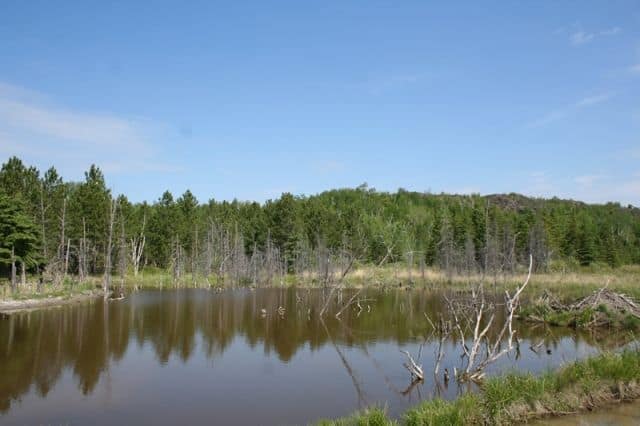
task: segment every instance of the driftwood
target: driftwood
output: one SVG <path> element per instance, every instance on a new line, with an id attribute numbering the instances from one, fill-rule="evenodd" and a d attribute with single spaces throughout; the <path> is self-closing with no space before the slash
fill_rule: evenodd
<path id="1" fill-rule="evenodd" d="M 402 365 L 410 372 L 412 380 L 416 380 L 420 381 L 424 380 L 424 375 L 423 370 L 421 365 L 418 365 L 409 352 L 404 350 L 399 351 L 407 356 L 408 362 Z"/>
<path id="2" fill-rule="evenodd" d="M 472 290 L 471 300 L 462 301 L 445 298 L 454 320 L 446 321 L 439 317 L 437 325 L 425 314 L 433 330 L 433 334 L 438 334 L 439 340 L 434 366 L 434 376 L 438 384 L 438 374 L 444 354 L 444 343 L 453 332 L 458 334 L 462 353 L 463 367 L 459 371 L 455 366 L 453 370 L 455 379 L 459 382 L 480 381 L 484 378 L 484 372 L 487 367 L 505 355 L 515 350 L 518 357 L 520 350 L 520 344 L 513 326 L 516 311 L 519 307 L 521 294 L 527 286 L 531 278 L 533 267 L 533 257 L 530 255 L 528 273 L 526 279 L 512 294 L 505 290 L 505 318 L 496 335 L 489 334 L 489 330 L 496 325 L 496 304 L 488 302 L 485 298 L 482 282 Z M 410 372 L 412 380 L 424 380 L 423 367 L 415 361 L 409 352 L 402 350 L 409 362 L 402 365 Z M 449 371 L 445 368 L 445 384 L 449 379 Z"/>
<path id="3" fill-rule="evenodd" d="M 550 308 L 555 311 L 561 311 L 566 310 L 569 308 L 564 304 L 550 291 L 545 289 L 542 294 L 535 302 L 535 304 L 540 305 L 548 306 Z"/>
<path id="4" fill-rule="evenodd" d="M 569 306 L 569 310 L 574 311 L 582 311 L 586 309 L 596 309 L 604 305 L 607 309 L 621 313 L 630 314 L 640 319 L 640 307 L 629 297 L 623 294 L 614 292 L 610 290 L 609 291 L 606 286 L 593 294 L 578 301 Z"/>
<path id="5" fill-rule="evenodd" d="M 592 294 L 567 305 L 563 304 L 550 291 L 545 291 L 542 296 L 534 302 L 534 308 L 521 319 L 531 322 L 546 323 L 591 329 L 602 327 L 620 326 L 628 315 L 640 320 L 640 306 L 631 298 L 623 294 L 608 290 L 608 283 Z M 563 322 L 557 318 L 566 318 L 568 315 L 569 319 Z"/>

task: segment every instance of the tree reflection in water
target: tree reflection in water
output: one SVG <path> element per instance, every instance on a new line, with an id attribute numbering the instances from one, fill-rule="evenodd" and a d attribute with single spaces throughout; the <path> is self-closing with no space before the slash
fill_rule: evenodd
<path id="1" fill-rule="evenodd" d="M 9 413 L 13 402 L 30 392 L 46 398 L 67 369 L 71 371 L 80 393 L 90 396 L 103 376 L 108 374 L 111 365 L 126 357 L 132 346 L 151 348 L 156 359 L 145 359 L 146 363 L 167 364 L 172 357 L 188 364 L 197 350 L 210 361 L 222 356 L 234 341 L 240 339 L 246 351 L 262 351 L 261 357 L 276 357 L 282 365 L 289 363 L 303 347 L 311 354 L 323 348 L 334 348 L 336 363 L 343 366 L 353 385 L 359 406 L 379 402 L 380 392 L 360 370 L 379 375 L 386 390 L 413 401 L 447 392 L 436 381 L 428 380 L 420 384 L 410 384 L 409 378 L 401 375 L 402 356 L 398 349 L 404 347 L 417 348 L 430 332 L 425 312 L 432 318 L 445 313 L 442 294 L 422 291 L 363 291 L 362 298 L 369 299 L 361 313 L 355 305 L 336 315 L 343 307 L 338 300 L 349 301 L 349 292 L 331 303 L 322 321 L 317 313 L 324 304 L 329 292 L 295 289 L 258 289 L 254 291 L 242 289 L 219 293 L 203 290 L 143 291 L 118 302 L 94 302 L 0 317 L 0 412 Z M 564 348 L 559 357 L 572 352 L 571 345 L 593 348 L 618 344 L 624 336 L 607 335 L 608 340 L 586 333 L 577 335 L 573 330 L 518 324 L 523 348 L 539 344 L 553 353 L 560 347 Z M 537 355 L 526 349 L 521 360 L 507 359 L 495 368 L 520 367 L 539 371 L 549 366 L 546 350 Z M 433 337 L 425 343 L 423 361 L 426 372 L 430 370 L 438 338 Z M 453 334 L 447 352 L 455 352 L 458 345 Z M 457 362 L 453 358 L 444 361 L 443 366 Z M 558 363 L 563 359 L 555 357 L 553 362 Z M 275 381 L 273 386 L 287 385 Z M 370 399 L 369 392 L 378 395 Z M 239 376 L 237 380 L 251 380 Z"/>

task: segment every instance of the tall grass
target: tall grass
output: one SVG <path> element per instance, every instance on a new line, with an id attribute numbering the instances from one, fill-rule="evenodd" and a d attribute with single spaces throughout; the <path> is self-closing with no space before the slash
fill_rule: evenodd
<path id="1" fill-rule="evenodd" d="M 377 407 L 373 407 L 356 413 L 348 417 L 332 420 L 320 420 L 316 425 L 323 426 L 374 426 L 397 425 L 399 422 L 389 419 L 386 415 L 383 409 Z"/>
<path id="2" fill-rule="evenodd" d="M 29 280 L 24 284 L 18 283 L 15 291 L 12 290 L 8 281 L 0 282 L 0 300 L 18 300 L 37 299 L 57 297 L 70 297 L 77 294 L 83 294 L 95 290 L 97 281 L 94 277 L 82 282 L 77 282 L 69 276 L 56 285 L 48 284 L 38 285 L 37 281 L 33 280 Z"/>

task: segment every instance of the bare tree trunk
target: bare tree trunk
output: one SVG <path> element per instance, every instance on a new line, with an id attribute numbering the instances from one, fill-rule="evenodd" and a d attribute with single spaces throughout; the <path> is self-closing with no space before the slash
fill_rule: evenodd
<path id="1" fill-rule="evenodd" d="M 179 238 L 176 234 L 175 239 L 175 243 L 174 247 L 172 251 L 172 265 L 174 285 L 178 285 L 181 278 L 182 272 L 183 253 L 182 255 L 183 250 L 179 240 Z"/>
<path id="2" fill-rule="evenodd" d="M 66 221 L 66 207 L 67 199 L 66 196 L 63 200 L 63 205 L 61 219 L 61 225 L 60 240 L 58 248 L 57 257 L 58 265 L 64 262 L 65 256 L 65 247 L 66 237 L 65 233 Z M 57 276 L 56 282 L 59 284 L 60 277 L 62 274 L 62 280 L 64 280 L 67 271 L 66 270 L 66 266 L 60 275 L 59 266 L 57 266 L 55 275 Z"/>
<path id="3" fill-rule="evenodd" d="M 195 224 L 194 235 L 191 257 L 191 264 L 192 282 L 192 286 L 196 284 L 197 263 L 198 255 L 198 228 L 197 223 Z"/>
<path id="4" fill-rule="evenodd" d="M 63 206 L 61 220 L 61 224 L 60 245 L 59 243 L 60 249 L 59 247 L 60 258 L 62 258 L 66 239 L 65 236 L 66 214 L 66 206 L 67 200 L 66 196 L 63 200 Z"/>
<path id="5" fill-rule="evenodd" d="M 17 291 L 17 283 L 15 257 L 15 252 L 14 247 L 12 247 L 11 256 L 11 287 L 13 292 Z"/>
<path id="6" fill-rule="evenodd" d="M 137 277 L 140 268 L 140 264 L 146 241 L 145 232 L 144 234 L 146 223 L 146 212 L 143 218 L 143 222 L 141 231 L 139 235 L 131 239 L 131 256 L 133 267 L 134 276 Z"/>
<path id="7" fill-rule="evenodd" d="M 113 228 L 115 219 L 115 215 L 117 206 L 117 200 L 113 199 L 111 201 L 110 211 L 109 226 L 108 238 L 105 256 L 105 267 L 103 283 L 103 289 L 105 293 L 105 298 L 108 297 L 111 277 L 112 261 L 112 252 Z"/>
<path id="8" fill-rule="evenodd" d="M 84 217 L 82 218 L 83 230 L 83 236 L 80 242 L 79 247 L 78 259 L 79 267 L 78 265 L 79 273 L 80 282 L 84 281 L 87 275 L 87 250 L 86 227 L 86 221 Z"/>
<path id="9" fill-rule="evenodd" d="M 23 261 L 20 262 L 21 266 L 21 284 L 23 287 L 26 286 L 26 269 L 25 262 Z"/>
<path id="10" fill-rule="evenodd" d="M 65 253 L 64 264 L 63 278 L 66 278 L 66 276 L 68 272 L 68 268 L 70 252 L 70 239 L 67 240 L 67 241 Z"/>
<path id="11" fill-rule="evenodd" d="M 46 262 L 48 259 L 47 246 L 46 235 L 45 218 L 44 195 L 44 183 L 41 183 L 40 200 L 40 209 L 42 232 L 43 258 Z"/>
<path id="12" fill-rule="evenodd" d="M 413 250 L 412 250 L 406 253 L 407 270 L 408 274 L 408 283 L 411 284 L 413 283 L 413 279 L 412 274 L 413 272 L 414 254 Z"/>
<path id="13" fill-rule="evenodd" d="M 125 233 L 125 227 L 124 218 L 121 213 L 121 229 L 119 242 L 118 259 L 118 271 L 120 278 L 120 282 L 119 297 L 122 297 L 124 293 L 124 289 L 125 279 L 127 267 L 127 247 Z"/>
<path id="14" fill-rule="evenodd" d="M 524 283 L 517 287 L 513 295 L 505 291 L 505 313 L 506 317 L 497 335 L 488 335 L 489 331 L 496 318 L 496 305 L 486 301 L 482 284 L 472 290 L 471 303 L 459 303 L 447 299 L 448 306 L 454 318 L 454 327 L 458 332 L 463 353 L 462 357 L 466 359 L 466 365 L 460 373 L 454 368 L 454 374 L 458 382 L 483 380 L 485 368 L 513 350 L 518 346 L 516 332 L 513 327 L 513 321 L 515 313 L 520 303 L 520 296 L 530 280 L 533 267 L 533 257 L 530 256 L 528 274 Z M 471 333 L 469 345 L 466 344 L 468 335 L 467 333 Z M 503 339 L 506 339 L 506 344 L 503 348 Z"/>

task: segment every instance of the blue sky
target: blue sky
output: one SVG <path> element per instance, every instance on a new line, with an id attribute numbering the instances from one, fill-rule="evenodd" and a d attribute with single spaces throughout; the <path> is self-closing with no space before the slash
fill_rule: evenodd
<path id="1" fill-rule="evenodd" d="M 445 2 L 408 1 L 240 2 L 49 2 L 4 1 L 0 9 L 0 160 L 15 154 L 43 169 L 53 164 L 68 179 L 81 179 L 91 162 L 102 167 L 112 188 L 136 200 L 156 200 L 166 188 L 178 195 L 189 187 L 200 200 L 237 198 L 262 201 L 286 191 L 305 195 L 336 187 L 353 187 L 365 182 L 378 189 L 470 193 L 518 192 L 533 195 L 569 197 L 592 202 L 615 201 L 640 205 L 640 2 L 632 1 Z"/>

